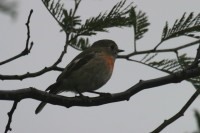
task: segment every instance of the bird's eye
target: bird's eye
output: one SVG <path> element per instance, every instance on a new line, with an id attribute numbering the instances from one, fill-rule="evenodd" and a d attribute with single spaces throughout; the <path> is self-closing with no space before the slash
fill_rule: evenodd
<path id="1" fill-rule="evenodd" d="M 112 45 L 110 47 L 113 51 L 115 47 L 116 46 Z"/>

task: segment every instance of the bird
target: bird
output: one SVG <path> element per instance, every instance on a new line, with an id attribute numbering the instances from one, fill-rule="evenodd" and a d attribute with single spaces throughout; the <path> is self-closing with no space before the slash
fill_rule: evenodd
<path id="1" fill-rule="evenodd" d="M 113 71 L 115 60 L 117 57 L 119 52 L 123 52 L 124 50 L 119 49 L 117 45 L 113 40 L 107 39 L 103 39 L 97 41 L 93 43 L 91 47 L 88 48 L 75 57 L 64 69 L 60 75 L 58 77 L 55 83 L 49 86 L 45 91 L 52 94 L 58 94 L 64 92 L 64 91 L 69 92 L 69 91 L 80 94 L 82 97 L 82 93 L 87 92 L 96 92 L 94 91 L 100 88 L 107 83 L 107 82 L 111 77 Z M 47 103 L 43 102 L 41 102 L 35 111 L 35 114 L 38 114 L 43 108 Z"/>

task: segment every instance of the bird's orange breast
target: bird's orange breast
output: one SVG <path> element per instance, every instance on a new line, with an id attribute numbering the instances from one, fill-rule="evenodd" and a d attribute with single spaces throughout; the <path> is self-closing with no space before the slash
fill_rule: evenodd
<path id="1" fill-rule="evenodd" d="M 106 64 L 110 70 L 112 70 L 114 66 L 114 58 L 110 56 L 106 56 L 105 59 L 106 57 Z"/>

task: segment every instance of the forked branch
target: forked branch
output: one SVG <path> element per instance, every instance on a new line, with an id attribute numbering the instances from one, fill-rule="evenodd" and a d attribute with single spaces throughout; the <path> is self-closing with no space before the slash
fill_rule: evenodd
<path id="1" fill-rule="evenodd" d="M 30 37 L 30 30 L 29 25 L 31 16 L 33 12 L 33 10 L 31 9 L 29 14 L 28 19 L 26 23 L 27 31 L 27 38 L 25 48 L 22 52 L 17 55 L 15 55 L 15 56 L 1 62 L 0 61 L 0 65 L 2 65 L 17 59 L 21 57 L 29 54 L 33 46 L 33 42 L 29 43 Z"/>

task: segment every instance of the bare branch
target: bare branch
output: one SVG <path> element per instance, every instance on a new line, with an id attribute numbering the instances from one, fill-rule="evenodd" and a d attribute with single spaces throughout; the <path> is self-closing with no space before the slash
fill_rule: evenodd
<path id="1" fill-rule="evenodd" d="M 6 126 L 5 131 L 4 133 L 8 133 L 7 132 L 12 130 L 10 126 L 12 121 L 12 117 L 14 112 L 16 109 L 17 105 L 19 101 L 14 101 L 13 105 L 10 111 L 9 113 L 8 111 L 8 118 L 9 116 L 8 122 Z"/>
<path id="2" fill-rule="evenodd" d="M 63 71 L 63 68 L 61 68 L 54 66 L 49 66 L 51 67 L 46 67 L 41 70 L 37 72 L 31 73 L 27 72 L 26 74 L 20 75 L 0 75 L 0 80 L 22 80 L 27 78 L 31 78 L 39 76 L 45 73 L 53 70 L 58 71 Z"/>
<path id="3" fill-rule="evenodd" d="M 58 59 L 52 66 L 55 66 L 59 64 L 62 60 L 64 56 L 67 52 L 67 48 L 69 44 L 69 34 L 66 34 L 66 40 L 63 51 L 62 52 L 59 58 Z"/>
<path id="4" fill-rule="evenodd" d="M 25 49 L 20 53 L 17 55 L 15 55 L 15 56 L 8 59 L 4 61 L 0 62 L 0 66 L 1 65 L 5 64 L 14 60 L 16 60 L 16 59 L 29 54 L 32 48 L 33 44 L 33 42 L 30 43 L 30 47 L 29 45 L 30 35 L 30 30 L 29 25 L 31 16 L 33 12 L 32 8 L 29 14 L 28 19 L 26 24 L 27 28 L 27 37 Z"/>
<path id="5" fill-rule="evenodd" d="M 192 46 L 193 46 L 200 43 L 200 40 L 199 40 L 186 44 L 183 45 L 175 48 L 167 49 L 162 49 L 158 50 L 154 49 L 150 50 L 140 51 L 135 52 L 125 55 L 119 55 L 118 58 L 122 58 L 127 59 L 133 56 L 143 54 L 158 53 L 171 52 L 175 52 L 175 53 L 179 50 Z"/>
<path id="6" fill-rule="evenodd" d="M 158 133 L 164 129 L 166 127 L 178 119 L 182 116 L 184 116 L 185 111 L 187 110 L 194 101 L 199 95 L 200 91 L 198 88 L 196 91 L 187 102 L 178 113 L 177 113 L 172 117 L 170 119 L 166 120 L 158 127 L 153 131 L 150 133 Z"/>

